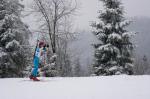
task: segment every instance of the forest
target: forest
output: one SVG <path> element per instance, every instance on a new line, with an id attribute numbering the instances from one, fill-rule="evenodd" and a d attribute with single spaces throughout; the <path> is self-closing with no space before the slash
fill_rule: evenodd
<path id="1" fill-rule="evenodd" d="M 49 66 L 43 70 L 41 66 L 37 76 L 56 77 L 54 76 L 62 77 L 69 77 L 92 76 L 104 76 L 125 74 L 130 75 L 141 75 L 150 74 L 150 69 L 148 55 L 144 54 L 139 55 L 139 49 L 141 48 L 136 47 L 137 43 L 135 43 L 138 39 L 140 32 L 148 32 L 150 31 L 139 30 L 137 24 L 138 26 L 138 18 L 129 18 L 124 15 L 125 11 L 122 2 L 118 0 L 100 0 L 103 4 L 103 9 L 96 9 L 98 13 L 97 21 L 93 20 L 90 20 L 89 24 L 90 29 L 85 30 L 79 29 L 74 28 L 74 20 L 80 10 L 82 5 L 78 1 L 74 0 L 33 0 L 30 4 L 26 4 L 25 1 L 13 0 L 1 0 L 0 7 L 0 78 L 15 77 L 28 77 L 34 67 L 34 55 L 38 42 L 43 42 L 49 46 L 48 51 L 46 55 L 46 62 L 43 66 Z M 137 32 L 132 32 L 132 30 L 135 31 Z"/>

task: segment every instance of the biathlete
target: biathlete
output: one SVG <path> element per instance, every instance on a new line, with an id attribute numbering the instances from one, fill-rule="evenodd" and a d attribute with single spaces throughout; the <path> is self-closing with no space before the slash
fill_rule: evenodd
<path id="1" fill-rule="evenodd" d="M 33 61 L 34 66 L 30 76 L 29 78 L 33 80 L 34 81 L 41 81 L 37 78 L 38 72 L 38 70 L 40 62 L 40 58 L 42 57 L 42 52 L 44 44 L 45 46 L 44 42 L 38 42 L 37 46 L 36 47 Z"/>

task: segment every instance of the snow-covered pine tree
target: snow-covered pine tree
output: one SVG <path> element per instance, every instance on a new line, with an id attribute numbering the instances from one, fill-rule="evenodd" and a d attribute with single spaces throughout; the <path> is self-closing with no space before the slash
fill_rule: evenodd
<path id="1" fill-rule="evenodd" d="M 29 31 L 27 26 L 21 21 L 21 11 L 22 11 L 24 6 L 20 4 L 18 0 L 0 0 L 0 77 L 18 77 L 22 76 L 22 70 L 24 69 L 28 62 L 27 59 L 27 53 L 30 52 L 25 46 L 24 47 L 20 45 L 28 45 L 29 45 L 28 38 L 29 40 L 29 35 L 30 31 Z"/>
<path id="2" fill-rule="evenodd" d="M 52 77 L 58 76 L 58 71 L 56 69 L 56 63 L 57 55 L 56 54 L 52 56 L 47 60 L 49 61 L 48 64 L 44 64 L 43 68 L 42 66 L 39 73 L 39 76 Z"/>
<path id="3" fill-rule="evenodd" d="M 75 58 L 74 71 L 74 75 L 72 76 L 78 77 L 82 76 L 81 71 L 82 73 L 81 69 L 81 65 L 80 60 L 78 57 L 76 60 Z"/>
<path id="4" fill-rule="evenodd" d="M 95 58 L 94 69 L 95 75 L 115 75 L 126 74 L 130 75 L 133 74 L 133 68 L 132 70 L 133 64 L 132 52 L 133 50 L 133 45 L 131 41 L 131 38 L 134 33 L 130 32 L 127 31 L 126 28 L 130 23 L 132 21 L 127 21 L 124 16 L 124 12 L 122 4 L 120 0 L 99 0 L 103 2 L 104 6 L 104 10 L 99 12 L 100 14 L 98 18 L 99 18 L 99 22 L 98 23 L 94 23 L 91 25 L 95 28 L 94 33 L 97 37 L 99 41 L 99 44 L 95 44 Z"/>

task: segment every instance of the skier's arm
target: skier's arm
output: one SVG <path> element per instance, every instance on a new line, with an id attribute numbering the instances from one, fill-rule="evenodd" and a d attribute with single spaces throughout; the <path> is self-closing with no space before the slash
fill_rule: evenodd
<path id="1" fill-rule="evenodd" d="M 33 60 L 36 52 L 36 48 L 37 49 L 39 44 L 39 40 L 37 40 L 37 43 L 35 49 L 33 53 Z"/>

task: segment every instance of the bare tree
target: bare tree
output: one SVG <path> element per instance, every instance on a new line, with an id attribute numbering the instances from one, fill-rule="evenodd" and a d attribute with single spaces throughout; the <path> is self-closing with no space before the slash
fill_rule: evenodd
<path id="1" fill-rule="evenodd" d="M 74 33 L 71 32 L 72 23 L 70 20 L 72 15 L 74 15 L 76 10 L 77 10 L 77 4 L 76 0 L 39 0 L 34 0 L 35 3 L 33 7 L 33 12 L 37 12 L 34 14 L 38 15 L 38 20 L 40 24 L 39 30 L 36 30 L 36 32 L 41 32 L 42 34 L 42 38 L 46 39 L 49 42 L 51 50 L 51 55 L 48 56 L 52 56 L 56 54 L 57 54 L 57 58 L 55 62 L 57 65 L 55 66 L 59 72 L 59 75 L 64 76 L 64 72 L 67 70 L 63 69 L 67 67 L 64 66 L 67 66 L 68 71 L 71 70 L 71 66 L 68 64 L 70 64 L 68 51 L 67 50 L 68 41 L 73 37 Z M 70 74 L 68 72 L 67 75 L 65 73 L 65 76 L 67 76 Z M 61 73 L 60 71 L 61 69 Z M 58 65 L 60 66 L 57 66 Z"/>
<path id="2" fill-rule="evenodd" d="M 41 19 L 39 20 L 42 20 L 43 24 L 41 25 L 42 29 L 42 31 L 43 31 L 49 34 L 50 42 L 53 54 L 54 53 L 56 53 L 56 36 L 60 34 L 64 33 L 62 29 L 61 28 L 62 23 L 63 23 L 65 18 L 70 16 L 71 15 L 76 11 L 77 7 L 76 0 L 73 4 L 73 0 L 70 0 L 68 3 L 68 0 L 34 0 L 36 4 L 36 6 L 34 7 L 37 12 L 41 15 Z M 67 34 L 66 32 L 65 34 Z"/>

